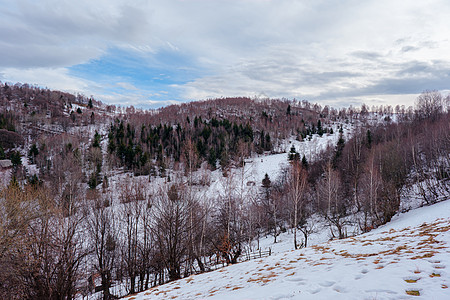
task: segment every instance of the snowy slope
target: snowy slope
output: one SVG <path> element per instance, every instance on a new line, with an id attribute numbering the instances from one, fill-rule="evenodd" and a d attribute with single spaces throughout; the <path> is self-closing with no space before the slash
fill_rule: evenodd
<path id="1" fill-rule="evenodd" d="M 390 223 L 366 234 L 342 240 L 333 241 L 299 250 L 275 254 L 269 257 L 238 264 L 212 272 L 193 276 L 161 286 L 125 298 L 138 300 L 149 299 L 320 299 L 412 299 L 418 297 L 424 299 L 450 299 L 450 222 L 450 199 L 429 207 L 420 208 L 398 216 Z"/>

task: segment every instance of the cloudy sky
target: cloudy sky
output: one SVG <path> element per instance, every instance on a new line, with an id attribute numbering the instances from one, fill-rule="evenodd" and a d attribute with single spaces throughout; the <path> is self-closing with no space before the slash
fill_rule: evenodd
<path id="1" fill-rule="evenodd" d="M 226 96 L 239 96 L 307 99 L 312 102 L 337 106 L 357 105 L 364 102 L 370 105 L 387 104 L 412 104 L 419 93 L 426 89 L 447 92 L 450 88 L 450 2 L 446 0 L 422 1 L 366 0 L 309 0 L 104 0 L 0 0 L 0 81 L 28 83 L 55 89 L 92 95 L 103 102 L 148 108 L 179 102 Z"/>

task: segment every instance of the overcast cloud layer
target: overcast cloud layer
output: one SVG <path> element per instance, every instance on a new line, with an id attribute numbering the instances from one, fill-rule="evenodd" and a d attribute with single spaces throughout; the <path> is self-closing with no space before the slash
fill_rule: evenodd
<path id="1" fill-rule="evenodd" d="M 156 0 L 152 1 L 92 0 L 67 1 L 63 0 L 0 0 L 0 81 L 27 83 L 94 96 L 104 102 L 143 107 L 159 106 L 176 102 L 226 96 L 258 96 L 296 98 L 337 106 L 365 103 L 370 104 L 412 104 L 417 94 L 426 89 L 450 90 L 450 3 L 446 1 L 366 1 L 228 0 Z"/>

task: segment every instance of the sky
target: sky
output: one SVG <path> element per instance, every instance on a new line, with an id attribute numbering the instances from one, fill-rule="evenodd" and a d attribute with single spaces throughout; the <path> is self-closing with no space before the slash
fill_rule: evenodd
<path id="1" fill-rule="evenodd" d="M 448 94 L 450 86 L 450 2 L 445 0 L 416 1 L 370 0 L 309 0 L 89 0 L 0 0 L 0 82 L 25 83 L 91 96 L 104 103 L 145 108 L 155 108 L 175 103 L 214 98 L 241 96 L 298 99 L 338 107 L 353 105 L 413 105 L 418 94 L 425 90 L 438 90 Z"/>

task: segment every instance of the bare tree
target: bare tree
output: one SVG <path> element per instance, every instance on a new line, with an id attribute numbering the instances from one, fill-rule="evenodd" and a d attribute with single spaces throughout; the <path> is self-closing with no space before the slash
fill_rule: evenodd
<path id="1" fill-rule="evenodd" d="M 104 300 L 108 300 L 114 298 L 110 291 L 113 279 L 113 275 L 116 265 L 118 246 L 116 226 L 116 218 L 114 212 L 109 208 L 100 208 L 94 203 L 88 203 L 86 214 L 87 226 L 87 231 L 90 241 L 90 246 L 93 250 L 94 256 L 94 268 L 101 278 L 102 291 Z"/>
<path id="2" fill-rule="evenodd" d="M 369 156 L 364 167 L 362 175 L 359 179 L 360 181 L 361 190 L 359 191 L 360 195 L 361 202 L 361 207 L 363 215 L 363 220 L 359 222 L 360 229 L 364 232 L 366 232 L 378 225 L 380 225 L 376 223 L 380 220 L 379 211 L 379 203 L 378 203 L 382 186 L 382 181 L 381 176 L 379 171 L 380 167 L 376 161 L 376 157 L 375 151 L 372 151 Z"/>
<path id="3" fill-rule="evenodd" d="M 189 228 L 189 208 L 182 188 L 176 184 L 172 184 L 165 189 L 162 188 L 159 192 L 157 200 L 154 205 L 154 215 L 153 224 L 154 235 L 166 269 L 168 273 L 170 281 L 180 279 L 182 266 L 186 257 Z"/>
<path id="4" fill-rule="evenodd" d="M 436 119 L 438 115 L 443 112 L 443 101 L 442 96 L 439 92 L 435 90 L 431 91 L 426 89 L 416 100 L 416 110 L 418 118 L 427 118 Z"/>
<path id="5" fill-rule="evenodd" d="M 79 226 L 82 221 L 82 215 L 75 215 L 64 218 L 62 209 L 58 207 L 47 189 L 38 187 L 24 187 L 24 191 L 15 186 L 7 192 L 8 201 L 14 201 L 6 206 L 8 222 L 14 222 L 20 231 L 12 229 L 7 231 L 18 233 L 15 237 L 9 248 L 1 247 L 3 251 L 0 255 L 0 263 L 8 277 L 0 287 L 1 293 L 12 282 L 14 286 L 9 286 L 10 292 L 16 289 L 12 297 L 19 297 L 23 299 L 74 299 L 77 291 L 77 285 L 80 281 L 80 275 L 79 266 L 86 253 L 81 241 Z M 33 203 L 34 211 L 27 211 L 29 203 Z M 20 215 L 22 220 L 13 220 Z M 16 207 L 8 205 L 18 203 Z M 2 247 L 3 242 L 4 235 L 2 235 Z M 22 215 L 25 211 L 28 215 Z M 9 210 L 14 207 L 14 211 Z"/>
<path id="6" fill-rule="evenodd" d="M 337 230 L 337 234 L 338 238 L 344 238 L 346 234 L 344 230 L 345 222 L 344 218 L 347 212 L 347 207 L 345 199 L 342 194 L 342 188 L 340 176 L 338 172 L 332 168 L 332 164 L 329 160 L 325 167 L 323 177 L 318 181 L 316 189 L 320 208 L 323 215 L 329 224 L 332 237 L 336 237 L 333 227 Z"/>
<path id="7" fill-rule="evenodd" d="M 305 194 L 307 187 L 307 173 L 298 160 L 293 160 L 292 163 L 288 181 L 288 192 L 291 205 L 292 215 L 292 227 L 294 234 L 294 246 L 297 250 L 299 246 L 297 242 L 297 229 L 299 225 L 303 212 L 306 201 Z"/>

